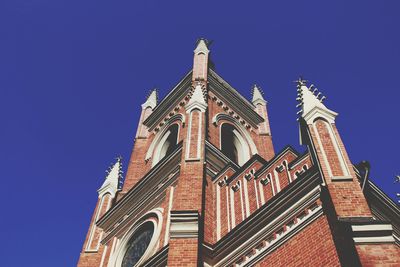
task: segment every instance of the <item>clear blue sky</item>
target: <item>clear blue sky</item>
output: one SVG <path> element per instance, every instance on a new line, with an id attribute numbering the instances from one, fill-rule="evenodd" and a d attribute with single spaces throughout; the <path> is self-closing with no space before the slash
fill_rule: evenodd
<path id="1" fill-rule="evenodd" d="M 337 125 L 353 162 L 369 160 L 372 166 L 372 179 L 392 197 L 399 186 L 393 183 L 394 176 L 399 173 L 400 129 L 399 110 L 400 86 L 400 26 L 400 1 L 300 1 L 272 1 L 280 4 L 261 4 L 262 1 L 198 1 L 194 2 L 184 1 L 2 0 L 0 4 L 0 128 L 1 211 L 0 228 L 2 239 L 0 251 L 2 266 L 75 266 L 97 198 L 96 191 L 103 181 L 106 169 L 118 154 L 124 157 L 125 169 L 131 151 L 141 103 L 151 87 L 158 87 L 163 97 L 191 67 L 194 44 L 198 36 L 214 40 L 211 49 L 217 72 L 221 75 L 245 96 L 249 97 L 252 83 L 261 85 L 269 102 L 269 110 L 274 144 L 277 152 L 289 143 L 300 150 L 295 106 L 296 89 L 292 81 L 302 74 L 327 96 L 326 105 L 339 113 Z"/>

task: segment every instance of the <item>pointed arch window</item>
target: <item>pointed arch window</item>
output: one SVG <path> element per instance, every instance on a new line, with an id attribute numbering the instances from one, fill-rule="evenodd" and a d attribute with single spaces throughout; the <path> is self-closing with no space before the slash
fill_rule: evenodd
<path id="1" fill-rule="evenodd" d="M 153 162 L 153 166 L 159 162 L 162 159 L 172 153 L 175 149 L 178 142 L 178 134 L 179 128 L 178 124 L 172 124 L 164 134 L 156 148 L 154 153 Z"/>
<path id="2" fill-rule="evenodd" d="M 233 125 L 227 123 L 223 123 L 221 127 L 221 151 L 229 158 L 234 162 L 242 166 L 250 157 L 250 150 L 248 144 L 242 136 L 236 129 Z"/>

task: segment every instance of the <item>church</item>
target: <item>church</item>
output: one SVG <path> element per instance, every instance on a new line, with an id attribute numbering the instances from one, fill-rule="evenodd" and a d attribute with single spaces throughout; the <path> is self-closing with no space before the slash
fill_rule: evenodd
<path id="1" fill-rule="evenodd" d="M 187 266 L 400 266 L 400 207 L 369 179 L 369 162 L 352 163 L 340 135 L 340 128 L 336 126 L 337 113 L 326 106 L 324 95 L 301 77 L 293 85 L 294 96 L 297 89 L 299 135 L 301 144 L 308 148 L 301 154 L 289 145 L 279 152 L 274 150 L 268 115 L 268 106 L 261 89 L 255 85 L 252 92 L 252 99 L 248 100 L 216 73 L 209 57 L 210 50 L 207 40 L 201 39 L 196 42 L 193 59 L 193 67 L 169 93 L 159 102 L 157 90 L 152 91 L 142 105 L 134 145 L 125 176 L 122 175 L 121 157 L 109 168 L 106 178 L 98 191 L 98 198 L 78 262 L 78 267 Z"/>

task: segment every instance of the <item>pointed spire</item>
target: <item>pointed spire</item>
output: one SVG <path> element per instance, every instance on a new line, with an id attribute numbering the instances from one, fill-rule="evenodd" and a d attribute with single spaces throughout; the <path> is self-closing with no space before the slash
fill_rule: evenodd
<path id="1" fill-rule="evenodd" d="M 252 92 L 252 103 L 255 105 L 260 104 L 265 105 L 267 103 L 263 96 L 263 94 L 264 94 L 262 90 L 259 86 L 255 84 L 253 87 Z"/>
<path id="2" fill-rule="evenodd" d="M 104 193 L 109 193 L 114 197 L 117 191 L 119 191 L 121 187 L 122 175 L 122 156 L 117 156 L 116 161 L 113 165 L 109 167 L 107 171 L 106 170 L 107 175 L 102 185 L 98 191 L 99 196 L 106 194 Z"/>
<path id="3" fill-rule="evenodd" d="M 297 96 L 296 100 L 300 103 L 296 107 L 301 109 L 296 113 L 307 121 L 309 121 L 317 116 L 321 116 L 327 119 L 329 122 L 334 122 L 335 117 L 339 114 L 327 108 L 322 102 L 327 98 L 321 94 L 315 86 L 310 84 L 310 87 L 307 87 L 307 81 L 300 77 L 298 80 L 294 81 L 297 85 Z"/>
<path id="4" fill-rule="evenodd" d="M 142 104 L 142 108 L 144 109 L 148 107 L 152 108 L 153 109 L 157 106 L 158 100 L 158 90 L 155 88 L 151 90 L 147 97 L 146 101 Z"/>

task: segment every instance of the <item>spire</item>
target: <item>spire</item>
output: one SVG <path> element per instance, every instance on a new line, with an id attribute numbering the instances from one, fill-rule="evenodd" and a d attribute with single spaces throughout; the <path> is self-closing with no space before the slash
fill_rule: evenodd
<path id="1" fill-rule="evenodd" d="M 117 191 L 121 190 L 120 189 L 122 177 L 122 157 L 120 156 L 116 158 L 116 162 L 111 166 L 109 167 L 107 171 L 106 170 L 107 175 L 104 182 L 100 188 L 101 189 L 98 189 L 99 196 L 106 194 L 104 193 L 109 193 L 114 197 Z"/>
<path id="2" fill-rule="evenodd" d="M 146 102 L 142 104 L 142 108 L 144 109 L 148 107 L 152 108 L 153 109 L 155 108 L 158 102 L 158 90 L 155 88 L 151 90 L 147 97 Z"/>
<path id="3" fill-rule="evenodd" d="M 210 51 L 209 52 L 208 46 L 208 42 L 206 39 L 202 38 L 197 41 L 195 50 L 194 51 L 193 75 L 192 79 L 193 81 L 198 80 L 203 80 L 203 81 L 207 80 L 208 62 L 208 55 Z"/>
<path id="4" fill-rule="evenodd" d="M 261 88 L 255 84 L 253 87 L 252 92 L 252 103 L 255 105 L 260 104 L 265 105 L 266 103 L 266 101 L 263 96 L 263 92 Z"/>
<path id="5" fill-rule="evenodd" d="M 333 123 L 335 118 L 338 114 L 336 112 L 332 111 L 325 106 L 322 102 L 327 98 L 320 93 L 322 92 L 318 92 L 318 89 L 312 85 L 308 88 L 306 84 L 308 82 L 301 77 L 300 76 L 298 80 L 294 81 L 297 85 L 297 90 L 298 94 L 296 100 L 300 103 L 296 107 L 301 109 L 297 113 L 300 117 L 304 118 L 306 122 L 312 121 L 316 116 L 323 117 Z"/>

